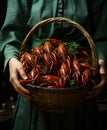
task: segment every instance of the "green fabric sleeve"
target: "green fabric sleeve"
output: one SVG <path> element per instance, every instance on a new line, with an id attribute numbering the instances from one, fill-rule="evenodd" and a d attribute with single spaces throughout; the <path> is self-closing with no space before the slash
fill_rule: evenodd
<path id="1" fill-rule="evenodd" d="M 6 46 L 4 50 L 5 60 L 4 64 L 4 68 L 6 68 L 6 66 L 10 58 L 14 58 L 12 57 L 18 58 L 19 54 L 19 50 L 13 46 L 7 45 Z M 8 51 L 8 55 L 7 53 Z M 14 50 L 14 51 L 13 52 L 13 50 Z"/>
<path id="2" fill-rule="evenodd" d="M 99 42 L 96 44 L 97 46 L 98 55 L 99 59 L 103 59 L 105 62 L 107 68 L 107 41 L 103 41 L 105 42 Z"/>
<path id="3" fill-rule="evenodd" d="M 23 40 L 26 32 L 26 28 L 25 27 L 27 26 L 25 26 L 29 17 L 30 7 L 31 7 L 30 5 L 32 4 L 32 0 L 28 1 L 30 0 L 8 0 L 7 3 L 7 7 L 6 16 L 2 29 L 1 27 L 0 38 L 0 52 L 2 52 L 1 54 L 4 59 L 4 70 L 8 61 L 11 57 L 18 57 L 20 48 L 21 47 L 21 43 Z"/>
<path id="4" fill-rule="evenodd" d="M 107 2 L 106 0 L 102 0 L 96 1 L 98 0 L 93 0 L 91 4 L 92 12 L 91 11 L 92 17 L 92 23 L 93 29 L 95 33 L 93 38 L 95 43 L 96 43 L 97 51 L 98 49 L 98 54 L 99 58 L 104 59 L 107 67 Z"/>

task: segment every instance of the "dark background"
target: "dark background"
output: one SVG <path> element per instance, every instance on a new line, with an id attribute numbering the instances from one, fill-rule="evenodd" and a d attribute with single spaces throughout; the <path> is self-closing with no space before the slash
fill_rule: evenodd
<path id="1" fill-rule="evenodd" d="M 3 69 L 3 63 L 1 59 L 1 56 L 0 59 L 0 130 L 5 130 L 3 129 L 11 130 L 11 123 L 14 110 L 17 97 L 17 94 L 10 83 L 9 82 L 5 75 L 4 76 Z M 0 30 L 2 26 L 5 19 L 6 9 L 6 0 L 0 0 Z"/>

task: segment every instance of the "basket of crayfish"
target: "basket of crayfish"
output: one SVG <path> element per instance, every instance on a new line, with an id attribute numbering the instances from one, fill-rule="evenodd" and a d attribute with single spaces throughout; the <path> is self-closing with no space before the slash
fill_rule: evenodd
<path id="1" fill-rule="evenodd" d="M 21 63 L 22 61 L 23 67 L 29 79 L 25 80 L 19 79 L 19 82 L 31 92 L 32 97 L 32 101 L 36 106 L 38 108 L 41 110 L 48 112 L 56 112 L 61 113 L 59 112 L 75 111 L 81 108 L 81 106 L 85 99 L 87 93 L 89 89 L 90 89 L 96 84 L 94 80 L 95 75 L 96 76 L 97 72 L 98 62 L 98 58 L 95 44 L 88 32 L 80 25 L 77 23 L 69 19 L 61 17 L 56 17 L 58 18 L 49 18 L 40 22 L 33 27 L 26 36 L 22 44 L 20 58 Z M 74 41 L 70 42 L 64 42 L 63 40 L 59 39 L 54 39 L 50 38 L 44 39 L 40 41 L 42 43 L 38 46 L 36 46 L 28 51 L 25 51 L 26 45 L 30 38 L 34 33 L 34 32 L 42 26 L 55 21 L 61 22 L 65 22 L 77 28 L 84 36 L 87 40 L 89 45 L 89 49 L 87 49 L 83 47 L 78 43 Z"/>

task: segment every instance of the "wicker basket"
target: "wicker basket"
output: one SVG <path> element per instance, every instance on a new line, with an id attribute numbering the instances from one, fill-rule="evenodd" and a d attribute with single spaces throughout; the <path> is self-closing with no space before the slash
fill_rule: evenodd
<path id="1" fill-rule="evenodd" d="M 34 86 L 29 84 L 25 86 L 28 90 L 30 90 L 32 97 L 32 101 L 36 106 L 38 108 L 41 110 L 48 112 L 54 112 L 58 113 L 71 111 L 75 111 L 80 109 L 82 104 L 85 99 L 85 97 L 87 93 L 88 89 L 87 88 L 85 89 L 82 87 L 60 88 L 62 89 L 56 88 L 47 88 L 36 86 Z M 92 56 L 92 63 L 94 67 L 98 68 L 98 57 L 96 47 L 94 42 L 88 32 L 80 25 L 74 21 L 71 20 L 63 17 L 57 17 L 55 18 L 49 18 L 38 23 L 32 28 L 26 36 L 24 40 L 23 41 L 21 49 L 21 53 L 20 55 L 24 53 L 25 51 L 26 45 L 31 36 L 33 35 L 35 31 L 41 27 L 47 25 L 45 24 L 51 23 L 56 21 L 61 22 L 65 22 L 69 24 L 70 24 L 78 29 L 86 38 L 89 44 L 91 50 Z M 94 71 L 93 74 L 95 73 Z"/>

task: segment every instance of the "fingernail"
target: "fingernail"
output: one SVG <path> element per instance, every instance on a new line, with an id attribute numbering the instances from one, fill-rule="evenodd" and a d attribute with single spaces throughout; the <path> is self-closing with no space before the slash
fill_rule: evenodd
<path id="1" fill-rule="evenodd" d="M 24 79 L 27 79 L 29 77 L 25 76 Z"/>

